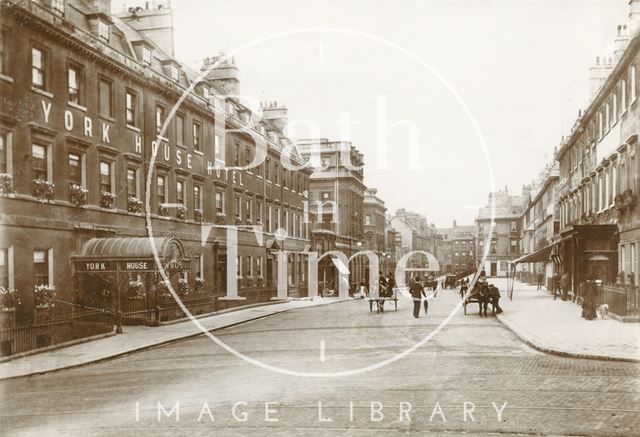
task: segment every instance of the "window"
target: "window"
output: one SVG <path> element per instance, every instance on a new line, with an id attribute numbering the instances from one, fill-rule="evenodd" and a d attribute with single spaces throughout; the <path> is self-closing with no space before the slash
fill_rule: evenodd
<path id="1" fill-rule="evenodd" d="M 245 167 L 249 167 L 249 166 L 251 162 L 251 152 L 249 148 L 245 148 L 244 159 L 244 163 Z M 248 171 L 250 172 L 250 168 Z"/>
<path id="2" fill-rule="evenodd" d="M 215 195 L 215 202 L 216 214 L 222 216 L 220 215 L 224 215 L 224 193 L 216 190 Z"/>
<path id="3" fill-rule="evenodd" d="M 7 140 L 7 136 L 4 132 L 0 132 L 0 173 L 8 173 L 8 161 L 9 159 L 7 147 L 8 147 Z"/>
<path id="4" fill-rule="evenodd" d="M 240 146 L 238 143 L 234 143 L 234 164 L 237 168 L 238 167 L 240 166 Z"/>
<path id="5" fill-rule="evenodd" d="M 235 199 L 235 215 L 237 219 L 240 219 L 241 217 L 241 200 L 239 196 L 236 196 Z"/>
<path id="6" fill-rule="evenodd" d="M 184 115 L 180 114 L 176 114 L 176 141 L 178 146 L 184 146 L 185 142 L 185 134 L 184 129 L 185 123 L 185 119 Z"/>
<path id="7" fill-rule="evenodd" d="M 215 158 L 217 159 L 221 157 L 221 151 L 220 136 L 217 134 L 215 134 L 214 139 L 214 144 Z"/>
<path id="8" fill-rule="evenodd" d="M 365 220 L 364 224 L 367 225 L 371 225 L 371 216 L 370 214 L 366 214 L 365 216 Z"/>
<path id="9" fill-rule="evenodd" d="M 247 259 L 247 272 L 249 277 L 252 277 L 253 275 L 253 258 L 252 256 L 248 256 Z"/>
<path id="10" fill-rule="evenodd" d="M 127 192 L 128 196 L 138 197 L 138 176 L 137 178 L 138 173 L 136 169 L 132 168 L 127 168 Z"/>
<path id="11" fill-rule="evenodd" d="M 628 102 L 627 101 L 627 83 L 625 79 L 621 80 L 621 102 L 620 100 L 621 109 L 622 113 L 626 112 Z"/>
<path id="12" fill-rule="evenodd" d="M 284 167 L 283 170 L 283 186 L 284 188 L 288 188 L 288 173 L 286 169 Z"/>
<path id="13" fill-rule="evenodd" d="M 32 85 L 37 88 L 44 89 L 46 88 L 46 55 L 43 50 L 39 48 L 33 47 L 31 55 L 32 61 Z"/>
<path id="14" fill-rule="evenodd" d="M 9 281 L 8 250 L 3 248 L 4 249 L 0 249 L 0 287 L 9 288 Z"/>
<path id="15" fill-rule="evenodd" d="M 517 226 L 517 222 L 513 221 L 510 224 L 510 231 L 513 232 L 517 232 L 518 228 Z"/>
<path id="16" fill-rule="evenodd" d="M 491 253 L 494 254 L 495 254 L 497 250 L 496 245 L 496 241 L 492 241 L 491 244 Z"/>
<path id="17" fill-rule="evenodd" d="M 238 256 L 237 259 L 237 277 L 241 277 L 242 275 L 242 256 Z"/>
<path id="18" fill-rule="evenodd" d="M 195 268 L 195 278 L 203 279 L 203 274 L 204 260 L 202 255 L 196 255 L 194 256 Z"/>
<path id="19" fill-rule="evenodd" d="M 183 205 L 185 204 L 184 191 L 184 181 L 178 180 L 176 182 L 176 202 Z"/>
<path id="20" fill-rule="evenodd" d="M 614 125 L 617 123 L 618 119 L 618 98 L 617 91 L 613 94 L 612 99 L 612 124 Z"/>
<path id="21" fill-rule="evenodd" d="M 112 118 L 113 116 L 113 103 L 112 86 L 112 82 L 106 79 L 101 78 L 99 82 L 99 107 L 100 115 Z"/>
<path id="22" fill-rule="evenodd" d="M 142 62 L 147 65 L 150 65 L 151 63 L 151 49 L 145 46 L 143 46 L 142 51 Z"/>
<path id="23" fill-rule="evenodd" d="M 98 36 L 105 41 L 109 42 L 109 24 L 102 20 L 98 20 Z"/>
<path id="24" fill-rule="evenodd" d="M 263 223 L 263 205 L 261 202 L 257 202 L 256 207 L 256 218 L 257 222 L 262 223 Z"/>
<path id="25" fill-rule="evenodd" d="M 201 128 L 200 124 L 194 122 L 193 125 L 193 147 L 195 151 L 200 151 L 201 149 Z"/>
<path id="26" fill-rule="evenodd" d="M 47 250 L 34 250 L 33 258 L 34 266 L 34 273 L 35 285 L 49 285 L 49 259 Z"/>
<path id="27" fill-rule="evenodd" d="M 269 205 L 267 207 L 267 214 L 265 218 L 265 228 L 267 232 L 271 232 L 272 228 L 271 227 L 272 207 L 273 206 Z"/>
<path id="28" fill-rule="evenodd" d="M 107 161 L 100 161 L 100 188 L 101 192 L 105 192 L 112 193 L 112 163 Z"/>
<path id="29" fill-rule="evenodd" d="M 156 134 L 160 134 L 161 131 L 165 120 L 165 109 L 162 105 L 157 105 L 156 108 Z"/>
<path id="30" fill-rule="evenodd" d="M 47 147 L 45 146 L 34 144 L 32 147 L 32 156 L 33 160 L 32 162 L 33 178 L 36 179 L 48 181 L 49 179 L 48 164 Z"/>
<path id="31" fill-rule="evenodd" d="M 262 270 L 263 258 L 261 257 L 256 257 L 256 276 L 260 277 L 261 275 L 262 277 Z"/>
<path id="32" fill-rule="evenodd" d="M 125 95 L 126 109 L 126 123 L 131 126 L 137 126 L 137 95 L 131 91 L 127 91 Z"/>
<path id="33" fill-rule="evenodd" d="M 276 185 L 280 184 L 280 168 L 278 164 L 275 164 L 274 169 L 274 181 Z"/>
<path id="34" fill-rule="evenodd" d="M 630 95 L 631 101 L 632 103 L 636 100 L 637 96 L 637 69 L 635 65 L 633 65 L 630 70 L 630 88 L 631 86 Z"/>
<path id="35" fill-rule="evenodd" d="M 265 161 L 265 179 L 269 181 L 271 180 L 271 175 L 270 177 L 271 171 L 270 173 L 271 163 L 271 159 L 267 157 Z"/>
<path id="36" fill-rule="evenodd" d="M 81 156 L 75 153 L 69 153 L 68 158 L 68 176 L 69 184 L 75 184 L 73 185 L 83 186 L 82 179 L 82 163 Z"/>
<path id="37" fill-rule="evenodd" d="M 280 214 L 280 210 L 279 208 L 275 208 L 274 224 L 276 230 L 280 228 L 280 218 L 281 220 Z"/>
<path id="38" fill-rule="evenodd" d="M 83 84 L 83 75 L 82 68 L 75 65 L 71 65 L 68 69 L 68 101 L 72 103 L 78 104 L 82 103 L 81 91 Z"/>
<path id="39" fill-rule="evenodd" d="M 166 176 L 157 176 L 157 194 L 158 202 L 160 205 L 164 203 L 166 203 Z"/>
<path id="40" fill-rule="evenodd" d="M 250 222 L 253 220 L 253 207 L 252 200 L 250 199 L 246 199 L 245 202 L 245 216 L 247 221 Z"/>
<path id="41" fill-rule="evenodd" d="M 201 194 L 202 192 L 202 188 L 200 185 L 194 184 L 193 188 L 194 210 L 198 209 L 201 210 L 203 209 L 202 198 Z"/>
<path id="42" fill-rule="evenodd" d="M 518 251 L 517 241 L 513 240 L 510 243 L 510 249 L 511 253 L 517 253 Z"/>
<path id="43" fill-rule="evenodd" d="M 52 0 L 51 3 L 51 7 L 54 13 L 58 14 L 56 15 L 64 16 L 64 12 L 65 8 L 64 0 Z"/>

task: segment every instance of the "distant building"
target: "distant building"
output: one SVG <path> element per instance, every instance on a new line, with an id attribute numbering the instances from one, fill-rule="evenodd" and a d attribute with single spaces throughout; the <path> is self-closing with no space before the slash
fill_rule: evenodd
<path id="1" fill-rule="evenodd" d="M 518 276 L 521 280 L 533 283 L 537 281 L 538 274 L 543 274 L 545 285 L 558 269 L 554 268 L 552 240 L 559 228 L 559 219 L 556 202 L 558 178 L 558 164 L 555 160 L 543 169 L 531 190 L 525 197 L 525 204 L 521 217 L 521 241 L 520 246 L 522 255 L 518 260 Z"/>
<path id="2" fill-rule="evenodd" d="M 386 216 L 386 209 L 384 201 L 377 196 L 377 189 L 370 188 L 365 191 L 363 206 L 364 216 L 364 246 L 366 249 L 376 253 L 380 260 L 380 269 L 382 270 L 384 259 L 386 256 L 385 232 Z M 365 265 L 365 277 L 368 282 L 369 276 L 369 268 Z"/>
<path id="3" fill-rule="evenodd" d="M 392 227 L 400 234 L 402 243 L 402 252 L 407 253 L 413 251 L 425 251 L 429 252 L 435 256 L 437 255 L 437 234 L 435 225 L 429 224 L 426 217 L 414 212 L 407 211 L 403 208 L 397 210 L 395 216 L 391 218 L 390 222 Z M 417 256 L 412 258 L 408 266 L 415 267 L 425 267 L 425 259 Z"/>
<path id="4" fill-rule="evenodd" d="M 311 223 L 311 245 L 320 255 L 329 251 L 339 251 L 349 257 L 364 248 L 364 199 L 366 187 L 363 182 L 363 173 L 364 157 L 349 141 L 330 141 L 324 138 L 298 141 L 297 148 L 302 157 L 314 166 L 309 185 L 309 219 Z M 318 280 L 322 282 L 321 287 L 326 287 L 331 290 L 338 290 L 338 279 L 337 270 L 333 262 L 329 257 L 324 257 L 319 264 Z M 365 278 L 365 258 L 359 255 L 351 261 L 349 267 L 351 289 Z M 314 158 L 314 151 L 319 151 Z"/>
<path id="5" fill-rule="evenodd" d="M 475 235 L 476 225 L 458 226 L 456 220 L 454 220 L 451 228 L 437 228 L 438 237 L 437 244 L 437 258 L 440 264 L 441 272 L 447 274 L 457 274 L 474 270 L 477 266 L 476 262 Z"/>
<path id="6" fill-rule="evenodd" d="M 476 257 L 480 269 L 484 269 L 488 276 L 506 276 L 509 271 L 509 262 L 519 257 L 520 223 L 520 218 L 522 210 L 522 196 L 510 195 L 506 186 L 505 189 L 494 193 L 490 193 L 488 204 L 480 209 L 475 220 L 476 228 Z M 492 206 L 495 207 L 495 214 L 492 218 Z M 482 261 L 486 249 L 487 258 Z M 496 223 L 492 233 L 492 223 Z"/>

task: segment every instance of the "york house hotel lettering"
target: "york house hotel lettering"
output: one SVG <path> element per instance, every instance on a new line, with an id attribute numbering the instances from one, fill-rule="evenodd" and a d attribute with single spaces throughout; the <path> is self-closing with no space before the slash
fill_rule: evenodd
<path id="1" fill-rule="evenodd" d="M 172 285 L 193 312 L 199 313 L 227 306 L 267 300 L 276 295 L 278 251 L 289 250 L 287 280 L 290 295 L 305 294 L 309 231 L 302 217 L 311 170 L 289 171 L 280 165 L 280 153 L 292 145 L 282 132 L 288 110 L 272 102 L 253 112 L 236 97 L 240 93 L 237 67 L 232 59 L 217 57 L 204 60 L 203 71 L 214 62 L 220 62 L 189 94 L 170 119 L 170 110 L 199 75 L 174 58 L 172 12 L 168 1 L 155 2 L 145 8 L 130 8 L 113 15 L 109 0 L 43 0 L 1 3 L 0 18 L 0 192 L 0 287 L 15 289 L 20 301 L 13 323 L 65 316 L 92 307 L 122 310 L 125 323 L 149 323 L 181 316 L 158 275 L 146 229 L 144 200 L 146 185 L 150 182 L 150 209 L 156 248 L 162 260 L 180 268 L 170 271 Z M 227 273 L 225 224 L 241 225 L 264 224 L 265 236 L 262 246 L 248 229 L 239 229 L 237 278 L 240 300 L 225 300 Z M 264 163 L 249 170 L 221 171 L 215 167 L 243 167 L 254 161 L 257 137 L 268 144 Z M 34 291 L 40 285 L 55 293 L 55 299 L 46 302 Z M 203 223 L 213 225 L 205 241 L 201 241 Z M 273 238 L 277 228 L 286 229 L 286 240 Z M 154 148 L 157 155 L 147 181 Z M 294 151 L 293 164 L 303 164 Z M 168 119 L 166 130 L 158 136 Z"/>

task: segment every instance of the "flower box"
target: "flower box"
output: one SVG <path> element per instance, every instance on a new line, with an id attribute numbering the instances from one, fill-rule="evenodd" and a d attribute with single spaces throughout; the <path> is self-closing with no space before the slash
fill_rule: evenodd
<path id="1" fill-rule="evenodd" d="M 110 192 L 104 191 L 101 192 L 100 203 L 101 207 L 109 209 L 114 209 L 116 205 L 116 195 Z"/>
<path id="2" fill-rule="evenodd" d="M 202 209 L 195 209 L 194 212 L 194 220 L 199 223 L 203 221 L 203 213 Z"/>
<path id="3" fill-rule="evenodd" d="M 133 196 L 129 195 L 131 196 L 128 196 L 127 207 L 128 212 L 135 213 L 141 213 L 143 208 L 143 202 L 139 199 L 137 197 Z"/>
<path id="4" fill-rule="evenodd" d="M 138 280 L 131 280 L 128 285 L 128 297 L 131 299 L 140 299 L 138 300 L 145 299 L 146 295 L 143 289 L 143 282 Z"/>
<path id="5" fill-rule="evenodd" d="M 87 198 L 88 190 L 77 184 L 70 184 L 69 188 L 70 202 L 76 206 L 84 206 L 87 202 Z"/>
<path id="6" fill-rule="evenodd" d="M 179 278 L 178 281 L 178 292 L 181 296 L 185 296 L 189 294 L 189 285 L 187 280 L 183 278 Z"/>
<path id="7" fill-rule="evenodd" d="M 33 179 L 33 195 L 40 200 L 45 201 L 49 201 L 53 200 L 54 190 L 55 185 L 47 180 L 39 179 Z"/>
<path id="8" fill-rule="evenodd" d="M 204 286 L 205 282 L 204 278 L 196 278 L 195 281 L 195 291 L 197 294 L 201 294 L 205 292 Z"/>
<path id="9" fill-rule="evenodd" d="M 221 225 L 225 224 L 225 215 L 217 215 L 215 221 L 216 224 Z"/>
<path id="10" fill-rule="evenodd" d="M 179 219 L 186 219 L 187 208 L 184 206 L 178 206 L 176 209 L 176 217 Z"/>
<path id="11" fill-rule="evenodd" d="M 16 289 L 11 289 L 3 287 L 0 287 L 0 310 L 14 309 L 21 304 L 18 294 Z"/>
<path id="12" fill-rule="evenodd" d="M 41 308 L 50 308 L 55 306 L 54 302 L 55 292 L 55 286 L 43 285 L 37 285 L 34 290 L 35 303 L 36 307 Z"/>
<path id="13" fill-rule="evenodd" d="M 167 204 L 163 203 L 159 205 L 159 209 L 158 211 L 159 215 L 163 216 L 167 216 L 169 213 L 169 207 Z"/>
<path id="14" fill-rule="evenodd" d="M 6 194 L 11 193 L 14 191 L 13 184 L 13 179 L 12 175 L 4 173 L 0 173 L 0 194 Z"/>

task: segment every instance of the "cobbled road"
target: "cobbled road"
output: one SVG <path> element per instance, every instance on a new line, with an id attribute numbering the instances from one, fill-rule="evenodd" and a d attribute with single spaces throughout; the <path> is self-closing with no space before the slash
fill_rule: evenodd
<path id="1" fill-rule="evenodd" d="M 640 364 L 565 358 L 542 354 L 526 346 L 494 318 L 480 318 L 474 305 L 466 317 L 459 309 L 431 340 L 397 361 L 364 373 L 356 370 L 393 358 L 429 335 L 454 311 L 459 300 L 454 290 L 442 290 L 431 301 L 428 315 L 413 319 L 410 301 L 401 298 L 397 312 L 389 308 L 382 314 L 370 313 L 368 302 L 359 300 L 287 312 L 215 332 L 219 339 L 252 359 L 291 373 L 280 373 L 260 367 L 236 357 L 204 336 L 159 347 L 113 360 L 66 371 L 0 382 L 2 435 L 138 436 L 273 435 L 309 436 L 328 435 L 392 435 L 431 432 L 447 435 L 640 435 Z M 297 377 L 290 372 L 345 373 L 356 371 L 339 377 Z"/>

